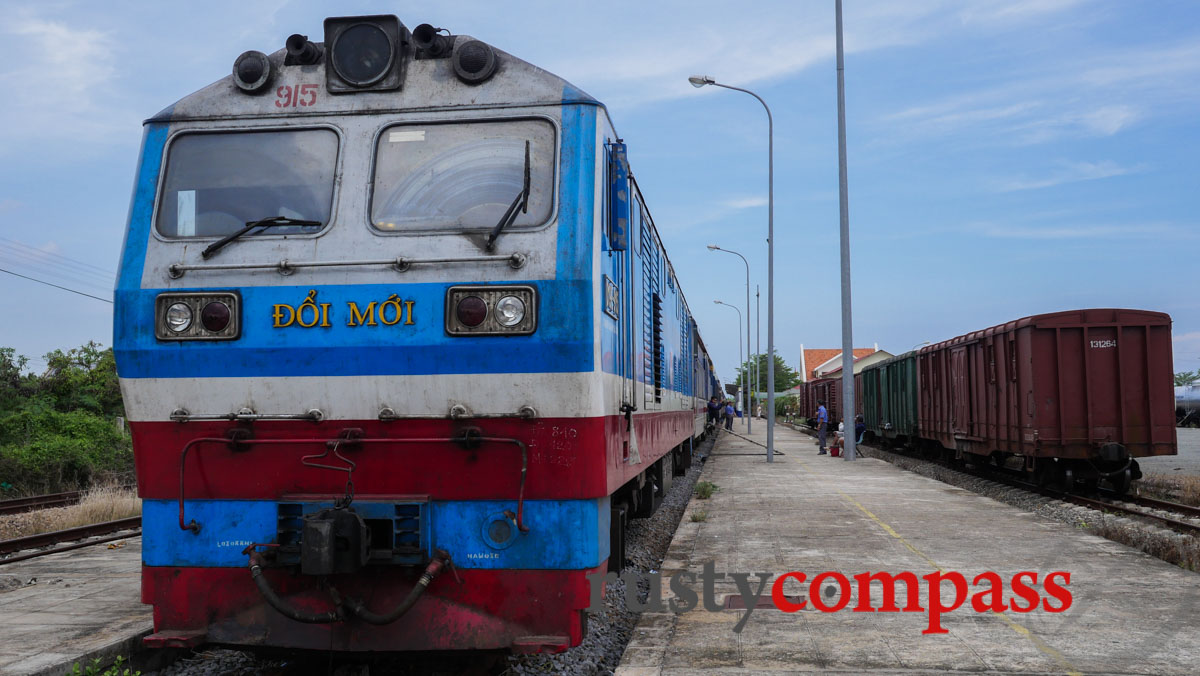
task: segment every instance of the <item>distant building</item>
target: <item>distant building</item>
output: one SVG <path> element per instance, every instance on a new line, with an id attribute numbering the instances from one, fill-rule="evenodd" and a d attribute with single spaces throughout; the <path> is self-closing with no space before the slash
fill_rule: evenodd
<path id="1" fill-rule="evenodd" d="M 877 350 L 863 357 L 856 357 L 853 367 L 853 373 L 858 374 L 865 368 L 870 365 L 884 361 L 894 356 L 889 352 L 881 350 Z M 836 378 L 840 376 L 842 372 L 840 356 L 839 354 L 836 365 L 832 370 L 822 370 L 819 377 L 827 378 L 830 377 Z"/>
<path id="2" fill-rule="evenodd" d="M 801 344 L 801 362 L 799 370 L 802 380 L 807 382 L 816 379 L 826 377 L 835 371 L 841 372 L 842 349 L 805 349 Z M 853 354 L 855 362 L 854 369 L 856 373 L 866 366 L 894 356 L 888 352 L 880 350 L 877 344 L 871 348 L 853 348 Z"/>

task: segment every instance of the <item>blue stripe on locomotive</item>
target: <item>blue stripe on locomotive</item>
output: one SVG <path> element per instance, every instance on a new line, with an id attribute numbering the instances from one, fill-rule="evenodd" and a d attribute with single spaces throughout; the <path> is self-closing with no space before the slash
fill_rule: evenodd
<path id="1" fill-rule="evenodd" d="M 555 280 L 528 281 L 539 290 L 539 329 L 531 336 L 485 337 L 451 337 L 444 335 L 442 313 L 446 288 L 453 283 L 372 285 L 296 287 L 243 287 L 243 335 L 238 340 L 226 342 L 189 341 L 159 342 L 154 335 L 154 297 L 167 289 L 141 289 L 147 245 L 153 225 L 153 208 L 169 126 L 151 123 L 146 128 L 115 295 L 114 345 L 120 375 L 127 378 L 237 377 L 442 374 L 453 373 L 588 372 L 595 369 L 592 340 L 592 266 L 596 106 L 587 103 L 562 106 L 562 149 Z M 330 302 L 341 317 L 326 329 L 273 329 L 270 307 L 278 302 L 298 306 L 311 287 L 317 289 L 317 302 Z M 372 301 L 383 301 L 393 293 L 414 302 L 415 325 L 407 326 L 348 327 L 348 300 L 362 308 Z"/>
<path id="2" fill-rule="evenodd" d="M 510 545 L 494 548 L 484 540 L 483 528 L 497 515 L 514 507 L 512 501 L 431 501 L 428 532 L 421 535 L 428 552 L 440 548 L 450 553 L 456 566 L 463 568 L 504 569 L 582 570 L 598 566 L 609 557 L 609 498 L 589 500 L 525 501 L 523 519 L 530 532 L 516 535 Z M 186 500 L 185 517 L 202 525 L 198 534 L 178 527 L 178 502 L 173 500 L 143 500 L 143 564 L 150 566 L 244 567 L 249 559 L 241 552 L 249 543 L 269 543 L 276 539 L 279 518 L 277 502 L 268 501 L 218 500 Z M 355 504 L 355 508 L 369 510 L 370 503 Z"/>
<path id="3" fill-rule="evenodd" d="M 154 335 L 154 298 L 162 290 L 120 291 L 115 323 L 124 328 L 117 355 L 121 377 L 133 378 L 330 376 L 591 371 L 593 358 L 589 316 L 566 308 L 578 307 L 579 299 L 590 295 L 589 283 L 581 280 L 540 280 L 525 282 L 539 289 L 539 330 L 527 336 L 465 336 L 450 338 L 444 335 L 443 310 L 448 283 L 319 286 L 315 287 L 276 286 L 242 287 L 242 337 L 233 341 L 159 342 Z M 403 300 L 412 302 L 413 325 L 349 326 L 351 300 L 362 312 L 370 302 L 383 302 L 394 292 Z M 273 327 L 272 310 L 274 304 L 300 305 L 310 290 L 316 290 L 316 303 L 329 303 L 329 328 Z"/>

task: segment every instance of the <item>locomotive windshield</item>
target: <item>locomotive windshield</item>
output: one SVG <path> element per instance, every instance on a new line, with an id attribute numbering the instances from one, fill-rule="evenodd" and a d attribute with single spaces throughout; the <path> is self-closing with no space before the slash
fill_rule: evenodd
<path id="1" fill-rule="evenodd" d="M 554 191 L 555 133 L 549 121 L 528 119 L 498 122 L 472 122 L 394 126 L 384 130 L 377 145 L 371 214 L 373 226 L 384 231 L 453 229 L 460 230 L 491 230 L 524 187 L 527 141 L 530 155 L 530 191 L 527 211 L 519 211 L 509 230 L 540 226 L 550 219 Z"/>
<path id="2" fill-rule="evenodd" d="M 228 133 L 201 133 L 181 135 L 172 142 L 169 151 L 164 186 L 156 224 L 159 233 L 166 237 L 195 238 L 221 237 L 243 229 L 247 223 L 275 216 L 328 223 L 330 218 L 338 144 L 337 134 L 327 128 L 290 131 L 252 131 Z M 321 226 L 276 226 L 247 235 L 316 232 Z"/>

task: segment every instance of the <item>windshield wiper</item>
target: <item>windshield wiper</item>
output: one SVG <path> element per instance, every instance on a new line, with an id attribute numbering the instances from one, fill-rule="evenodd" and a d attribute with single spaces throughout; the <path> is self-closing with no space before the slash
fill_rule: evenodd
<path id="1" fill-rule="evenodd" d="M 486 246 L 487 251 L 493 251 L 496 240 L 503 230 L 516 220 L 518 207 L 522 213 L 527 213 L 530 188 L 530 143 L 527 139 L 525 143 L 524 178 L 522 191 L 517 196 L 489 235 Z"/>
<path id="2" fill-rule="evenodd" d="M 318 226 L 323 225 L 320 221 L 295 219 L 284 216 L 274 216 L 246 223 L 244 228 L 234 232 L 211 244 L 201 252 L 202 259 L 207 259 L 224 247 L 256 228 L 264 228 L 282 226 Z"/>

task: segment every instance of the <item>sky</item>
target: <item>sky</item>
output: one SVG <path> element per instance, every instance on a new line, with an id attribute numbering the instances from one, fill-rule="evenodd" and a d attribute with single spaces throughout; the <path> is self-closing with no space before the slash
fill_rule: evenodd
<path id="1" fill-rule="evenodd" d="M 844 26 L 854 344 L 896 353 L 1031 314 L 1089 307 L 1126 307 L 1168 312 L 1173 318 L 1175 370 L 1200 370 L 1200 303 L 1194 264 L 1200 247 L 1197 177 L 1200 123 L 1200 5 L 1194 2 L 1074 0 L 845 1 Z M 761 104 L 739 91 L 690 87 L 686 77 L 700 73 L 759 94 L 775 116 L 775 349 L 792 367 L 798 366 L 800 349 L 841 347 L 837 118 L 833 0 L 638 2 L 342 2 L 336 4 L 337 15 L 394 13 L 410 28 L 424 22 L 474 36 L 559 75 L 608 105 L 687 299 L 723 380 L 731 380 L 745 326 L 715 299 L 744 307 L 746 267 L 734 256 L 705 249 L 711 243 L 746 255 L 754 287 L 761 286 L 761 349 L 767 346 L 767 123 Z M 229 73 L 235 57 L 249 48 L 272 53 L 294 32 L 320 37 L 331 3 L 308 0 L 179 2 L 0 1 L 0 38 L 6 46 L 0 80 L 0 268 L 110 300 L 145 117 Z M 30 357 L 33 371 L 44 367 L 43 354 L 93 341 L 111 345 L 111 304 L 0 272 L 0 344 Z"/>

